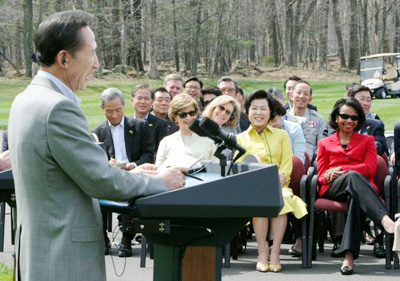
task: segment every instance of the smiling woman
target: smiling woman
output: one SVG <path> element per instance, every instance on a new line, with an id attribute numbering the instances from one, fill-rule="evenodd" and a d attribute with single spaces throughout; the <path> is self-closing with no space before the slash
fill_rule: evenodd
<path id="1" fill-rule="evenodd" d="M 175 122 L 179 127 L 179 131 L 171 135 L 164 138 L 160 143 L 156 159 L 156 164 L 161 165 L 168 159 L 170 163 L 185 165 L 184 160 L 192 157 L 195 158 L 202 156 L 206 159 L 211 159 L 216 148 L 214 144 L 210 139 L 198 136 L 198 135 L 189 129 L 189 125 L 190 121 L 198 116 L 199 112 L 198 104 L 192 97 L 187 94 L 179 94 L 172 100 L 169 112 L 171 120 Z"/>

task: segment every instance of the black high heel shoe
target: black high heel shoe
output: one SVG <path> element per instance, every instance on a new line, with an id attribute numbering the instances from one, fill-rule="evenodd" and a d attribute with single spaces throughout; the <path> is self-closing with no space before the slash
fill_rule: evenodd
<path id="1" fill-rule="evenodd" d="M 354 272 L 354 266 L 353 264 L 353 268 L 351 268 L 348 266 L 341 267 L 340 271 L 342 275 L 352 275 Z"/>

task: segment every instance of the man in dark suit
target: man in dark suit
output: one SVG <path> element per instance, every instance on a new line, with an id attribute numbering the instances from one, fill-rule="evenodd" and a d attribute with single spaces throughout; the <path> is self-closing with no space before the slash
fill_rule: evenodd
<path id="1" fill-rule="evenodd" d="M 284 82 L 284 88 L 288 98 L 288 101 L 285 106 L 285 109 L 289 110 L 290 109 L 293 107 L 293 99 L 292 94 L 294 90 L 294 86 L 296 85 L 298 81 L 303 80 L 299 77 L 294 75 L 292 76 L 291 76 L 286 80 Z M 308 103 L 307 108 L 310 109 L 317 111 L 317 107 L 311 104 L 309 104 Z"/>
<path id="2" fill-rule="evenodd" d="M 101 107 L 105 113 L 107 120 L 91 131 L 97 135 L 99 141 L 104 143 L 111 163 L 115 166 L 119 163 L 128 162 L 122 168 L 126 170 L 131 170 L 142 164 L 154 162 L 154 143 L 150 131 L 148 123 L 143 120 L 131 118 L 126 118 L 124 115 L 125 100 L 121 91 L 115 88 L 107 88 L 101 95 Z M 131 242 L 133 238 L 133 234 L 127 232 L 126 227 L 130 225 L 126 215 L 121 215 L 123 235 L 122 242 L 119 252 L 119 257 L 127 257 L 132 255 Z M 110 244 L 106 231 L 106 215 L 103 213 L 103 226 L 105 237 L 105 254 L 109 254 Z"/>
<path id="3" fill-rule="evenodd" d="M 179 127 L 169 118 L 169 107 L 172 99 L 172 95 L 165 88 L 162 87 L 158 88 L 154 91 L 154 100 L 152 105 L 153 111 L 151 111 L 151 114 L 166 120 L 168 124 L 168 135 L 170 135 L 178 131 Z"/>
<path id="4" fill-rule="evenodd" d="M 154 152 L 157 153 L 158 147 L 160 142 L 164 137 L 168 135 L 168 126 L 167 121 L 160 118 L 154 115 L 150 114 L 151 107 L 154 99 L 154 93 L 152 90 L 150 85 L 146 84 L 142 84 L 134 87 L 131 100 L 133 106 L 135 110 L 134 118 L 146 120 L 149 124 L 151 134 L 153 138 L 155 144 L 155 148 Z"/>

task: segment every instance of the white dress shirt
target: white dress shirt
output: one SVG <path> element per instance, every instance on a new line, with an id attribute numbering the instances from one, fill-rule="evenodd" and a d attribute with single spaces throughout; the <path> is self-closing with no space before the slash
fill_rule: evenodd
<path id="1" fill-rule="evenodd" d="M 129 161 L 127 156 L 125 143 L 124 128 L 124 117 L 123 116 L 122 120 L 119 125 L 115 126 L 114 126 L 108 121 L 113 141 L 115 154 L 115 159 L 119 162 Z"/>

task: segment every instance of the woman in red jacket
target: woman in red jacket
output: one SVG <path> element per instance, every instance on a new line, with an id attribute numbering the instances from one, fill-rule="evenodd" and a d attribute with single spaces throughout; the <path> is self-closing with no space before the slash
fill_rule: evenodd
<path id="1" fill-rule="evenodd" d="M 345 275 L 352 275 L 354 266 L 353 260 L 359 257 L 360 246 L 360 210 L 364 213 L 389 234 L 394 232 L 394 223 L 390 218 L 384 205 L 378 196 L 377 188 L 373 180 L 377 167 L 377 154 L 375 144 L 375 140 L 373 136 L 359 134 L 358 131 L 366 119 L 361 105 L 355 98 L 344 98 L 337 101 L 330 118 L 330 125 L 338 131 L 333 135 L 319 141 L 319 146 L 317 162 L 320 187 L 319 191 L 320 197 L 342 202 L 348 202 L 348 214 L 340 250 L 345 257 L 340 272 Z"/>

